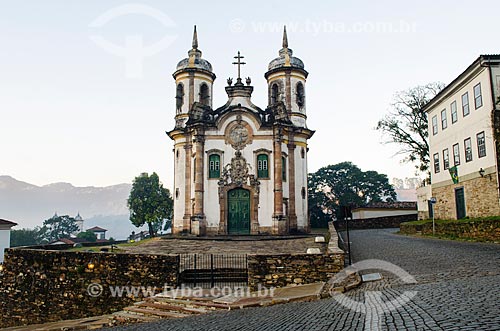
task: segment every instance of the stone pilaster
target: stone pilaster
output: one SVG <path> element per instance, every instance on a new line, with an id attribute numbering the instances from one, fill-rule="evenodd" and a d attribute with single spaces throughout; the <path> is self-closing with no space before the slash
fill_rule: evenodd
<path id="1" fill-rule="evenodd" d="M 193 72 L 189 72 L 189 102 L 188 113 L 191 109 L 194 102 L 194 74 Z"/>
<path id="2" fill-rule="evenodd" d="M 274 168 L 274 209 L 273 218 L 272 233 L 276 235 L 285 234 L 287 230 L 286 218 L 283 213 L 283 191 L 282 168 L 282 146 L 281 148 L 282 140 L 282 135 L 281 128 L 275 126 L 274 131 L 274 148 L 273 152 Z"/>
<path id="3" fill-rule="evenodd" d="M 192 150 L 192 146 L 189 142 L 191 138 L 188 135 L 186 138 L 188 142 L 184 147 L 185 151 L 185 197 L 184 201 L 185 207 L 185 211 L 183 219 L 183 232 L 191 233 L 191 175 L 192 171 L 191 166 Z"/>
<path id="4" fill-rule="evenodd" d="M 289 70 L 287 70 L 285 74 L 285 93 L 286 97 L 285 100 L 286 104 L 286 108 L 291 112 L 292 110 L 292 97 L 291 78 L 291 71 Z"/>
<path id="5" fill-rule="evenodd" d="M 204 212 L 204 144 L 204 136 L 202 131 L 197 131 L 194 138 L 195 160 L 194 170 L 195 174 L 194 187 L 194 210 L 193 221 L 198 222 L 197 226 L 199 230 L 197 231 L 197 235 L 206 235 L 206 222 Z"/>
<path id="6" fill-rule="evenodd" d="M 292 232 L 297 232 L 296 200 L 295 165 L 295 149 L 296 147 L 293 141 L 293 135 L 290 135 L 289 139 L 288 148 L 288 156 L 289 190 L 289 213 L 288 217 L 289 221 L 289 230 Z"/>

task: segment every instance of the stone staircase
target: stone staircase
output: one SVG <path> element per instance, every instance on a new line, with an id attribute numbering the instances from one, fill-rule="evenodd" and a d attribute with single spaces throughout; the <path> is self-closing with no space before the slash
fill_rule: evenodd
<path id="1" fill-rule="evenodd" d="M 319 300 L 321 291 L 325 284 L 323 283 L 310 284 L 278 289 L 274 293 L 267 296 L 263 295 L 231 296 L 213 296 L 208 289 L 194 296 L 180 296 L 174 291 L 169 291 L 149 298 L 125 308 L 121 311 L 113 314 L 111 325 L 120 325 L 155 321 L 160 319 L 175 318 L 181 318 L 214 312 L 234 310 L 250 307 L 267 306 L 282 303 Z"/>
<path id="2" fill-rule="evenodd" d="M 114 322 L 119 325 L 124 324 L 155 321 L 159 319 L 174 318 L 180 318 L 203 314 L 216 311 L 224 311 L 243 308 L 250 306 L 247 304 L 240 304 L 236 305 L 231 303 L 223 302 L 216 302 L 221 297 L 202 296 L 204 297 L 184 296 L 174 296 L 168 293 L 145 299 L 144 301 L 138 302 L 131 306 L 125 308 L 121 311 L 113 314 Z M 259 303 L 255 303 L 257 306 Z"/>

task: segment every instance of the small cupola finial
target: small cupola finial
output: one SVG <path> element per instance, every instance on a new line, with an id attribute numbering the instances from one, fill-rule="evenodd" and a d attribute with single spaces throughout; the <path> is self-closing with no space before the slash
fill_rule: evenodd
<path id="1" fill-rule="evenodd" d="M 192 47 L 193 49 L 197 49 L 198 47 L 198 41 L 196 25 L 194 25 L 193 39 L 192 43 Z"/>
<path id="2" fill-rule="evenodd" d="M 282 47 L 286 49 L 287 47 L 288 49 L 288 40 L 287 36 L 286 25 L 284 27 L 283 36 L 283 40 Z"/>

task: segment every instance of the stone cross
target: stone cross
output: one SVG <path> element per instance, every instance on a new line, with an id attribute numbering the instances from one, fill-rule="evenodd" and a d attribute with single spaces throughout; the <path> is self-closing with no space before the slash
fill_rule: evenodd
<path id="1" fill-rule="evenodd" d="M 237 77 L 238 82 L 241 82 L 241 78 L 240 71 L 241 65 L 247 64 L 245 62 L 241 62 L 241 59 L 245 58 L 242 56 L 240 56 L 240 51 L 238 51 L 238 55 L 233 58 L 237 59 L 237 62 L 233 62 L 232 64 L 234 64 L 238 66 L 238 79 Z"/>

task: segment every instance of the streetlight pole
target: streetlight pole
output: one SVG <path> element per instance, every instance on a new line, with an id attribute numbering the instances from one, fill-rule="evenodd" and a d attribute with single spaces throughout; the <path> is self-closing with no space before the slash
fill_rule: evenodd
<path id="1" fill-rule="evenodd" d="M 347 236 L 347 245 L 348 253 L 349 265 L 352 265 L 351 254 L 350 240 L 349 231 L 349 217 L 345 217 L 346 230 Z"/>
<path id="2" fill-rule="evenodd" d="M 431 196 L 430 201 L 432 217 L 433 231 L 433 236 L 435 236 L 435 222 L 434 209 L 434 205 L 437 201 L 438 200 L 434 197 L 432 197 Z"/>

